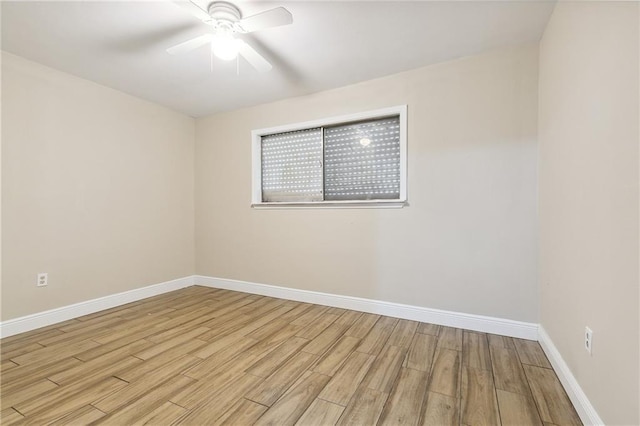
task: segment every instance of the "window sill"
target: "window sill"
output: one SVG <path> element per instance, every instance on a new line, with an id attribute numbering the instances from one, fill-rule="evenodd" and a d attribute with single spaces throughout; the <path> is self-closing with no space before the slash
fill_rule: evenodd
<path id="1" fill-rule="evenodd" d="M 409 205 L 406 201 L 390 200 L 376 200 L 374 201 L 329 201 L 307 202 L 271 202 L 255 203 L 251 205 L 252 208 L 259 209 L 314 209 L 323 208 L 336 209 L 347 208 L 351 209 L 358 208 L 373 208 L 377 209 L 386 208 L 402 208 Z"/>

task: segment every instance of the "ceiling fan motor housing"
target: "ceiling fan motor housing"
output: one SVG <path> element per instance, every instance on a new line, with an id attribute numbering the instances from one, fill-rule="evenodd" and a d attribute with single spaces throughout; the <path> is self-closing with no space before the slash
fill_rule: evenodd
<path id="1" fill-rule="evenodd" d="M 242 13 L 236 6 L 230 3 L 222 1 L 217 1 L 210 4 L 207 11 L 213 20 L 213 24 L 223 26 L 232 26 L 242 18 Z"/>

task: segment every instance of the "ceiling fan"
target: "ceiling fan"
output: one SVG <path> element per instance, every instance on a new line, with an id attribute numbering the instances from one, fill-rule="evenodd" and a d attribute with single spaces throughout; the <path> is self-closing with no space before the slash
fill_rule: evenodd
<path id="1" fill-rule="evenodd" d="M 291 13 L 283 7 L 274 8 L 248 17 L 243 18 L 240 9 L 231 3 L 223 1 L 215 1 L 209 4 L 206 11 L 192 1 L 176 1 L 175 3 L 184 8 L 201 20 L 212 27 L 212 32 L 204 34 L 176 45 L 167 49 L 168 54 L 179 54 L 188 52 L 209 43 L 215 56 L 224 60 L 235 60 L 239 54 L 259 72 L 269 71 L 272 67 L 268 61 L 243 40 L 235 37 L 236 34 L 243 34 L 273 27 L 291 24 L 293 20 Z"/>

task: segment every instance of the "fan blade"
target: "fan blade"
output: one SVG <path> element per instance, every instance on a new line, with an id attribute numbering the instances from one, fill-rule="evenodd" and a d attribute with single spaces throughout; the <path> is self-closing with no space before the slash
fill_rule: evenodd
<path id="1" fill-rule="evenodd" d="M 205 22 L 210 22 L 212 19 L 208 12 L 196 4 L 191 1 L 186 0 L 184 1 L 179 1 L 177 0 L 173 2 L 187 11 L 199 19 Z"/>
<path id="2" fill-rule="evenodd" d="M 167 49 L 167 53 L 174 55 L 188 52 L 204 45 L 212 41 L 214 35 L 210 34 L 204 34 L 197 37 L 174 46 Z"/>
<path id="3" fill-rule="evenodd" d="M 239 26 L 247 33 L 273 27 L 291 24 L 293 20 L 292 14 L 288 10 L 283 7 L 278 7 L 243 19 L 238 22 Z"/>
<path id="4" fill-rule="evenodd" d="M 272 65 L 262 56 L 250 46 L 245 42 L 241 40 L 237 40 L 237 43 L 240 55 L 241 55 L 259 72 L 266 72 L 272 69 Z"/>

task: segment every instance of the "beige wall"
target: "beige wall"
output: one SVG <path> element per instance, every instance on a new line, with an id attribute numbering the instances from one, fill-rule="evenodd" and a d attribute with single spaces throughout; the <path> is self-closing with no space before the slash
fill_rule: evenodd
<path id="1" fill-rule="evenodd" d="M 639 111 L 638 2 L 559 2 L 556 7 L 540 45 L 539 122 L 540 154 L 540 255 L 541 323 L 550 336 L 593 405 L 606 424 L 630 425 L 639 423 L 639 299 L 638 230 L 639 176 Z M 585 325 L 593 329 L 593 355 L 589 356 L 582 345 Z"/>
<path id="2" fill-rule="evenodd" d="M 194 119 L 110 89 L 42 66 L 8 54 L 2 54 L 2 264 L 2 319 L 5 320 L 190 275 L 194 268 L 194 238 L 193 160 Z M 36 274 L 40 272 L 49 272 L 49 287 L 36 288 Z"/>
<path id="3" fill-rule="evenodd" d="M 486 315 L 538 322 L 536 262 L 537 44 L 487 53 L 333 90 L 199 119 L 196 125 L 196 273 L 204 275 Z M 397 105 L 408 104 L 408 175 L 409 207 L 398 209 L 251 210 L 251 130 Z"/>

